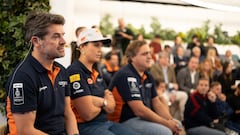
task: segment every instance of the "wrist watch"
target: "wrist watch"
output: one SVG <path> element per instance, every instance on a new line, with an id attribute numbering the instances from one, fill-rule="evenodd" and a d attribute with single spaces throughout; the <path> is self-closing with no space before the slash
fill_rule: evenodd
<path id="1" fill-rule="evenodd" d="M 103 106 L 101 107 L 106 107 L 108 103 L 106 99 L 104 99 L 103 102 Z"/>

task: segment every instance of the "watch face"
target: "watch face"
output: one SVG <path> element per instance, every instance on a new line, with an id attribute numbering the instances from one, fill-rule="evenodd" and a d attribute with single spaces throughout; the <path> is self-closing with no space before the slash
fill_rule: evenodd
<path id="1" fill-rule="evenodd" d="M 104 99 L 103 103 L 103 107 L 107 106 L 107 100 Z"/>

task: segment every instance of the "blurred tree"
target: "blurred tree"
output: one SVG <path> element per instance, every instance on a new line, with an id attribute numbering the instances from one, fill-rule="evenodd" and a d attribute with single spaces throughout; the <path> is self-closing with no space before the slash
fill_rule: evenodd
<path id="1" fill-rule="evenodd" d="M 205 42 L 207 37 L 209 36 L 209 26 L 210 20 L 206 20 L 208 21 L 205 21 L 202 27 L 196 28 L 192 28 L 188 31 L 187 32 L 186 40 L 185 38 L 184 41 L 189 42 L 191 42 L 192 38 L 192 36 L 196 34 L 198 36 L 201 43 Z"/>
<path id="2" fill-rule="evenodd" d="M 222 24 L 221 23 L 217 25 L 215 25 L 214 33 L 215 41 L 215 42 L 219 44 L 230 44 L 231 42 L 231 41 L 230 37 L 229 37 L 227 32 L 222 30 Z"/>
<path id="3" fill-rule="evenodd" d="M 167 28 L 166 29 L 162 29 L 162 33 L 161 31 L 160 36 L 161 36 L 163 40 L 174 40 L 177 34 L 173 29 Z"/>
<path id="4" fill-rule="evenodd" d="M 105 36 L 109 35 L 113 35 L 114 34 L 114 30 L 113 25 L 110 20 L 111 19 L 111 15 L 109 14 L 107 14 L 103 16 L 100 21 L 100 29 L 103 35 Z"/>
<path id="5" fill-rule="evenodd" d="M 233 36 L 231 40 L 233 44 L 235 44 L 240 45 L 240 31 L 238 31 L 236 35 Z"/>
<path id="6" fill-rule="evenodd" d="M 157 35 L 157 34 L 161 36 L 162 28 L 162 27 L 158 19 L 159 18 L 153 17 L 151 17 L 152 22 L 151 22 L 150 26 L 152 30 L 149 34 L 151 38 L 151 39 L 155 36 L 153 35 Z"/>
<path id="7" fill-rule="evenodd" d="M 50 9 L 49 0 L 37 0 L 39 1 L 31 0 L 0 0 L 1 5 L 0 10 L 0 64 L 0 97 L 1 101 L 4 101 L 5 93 L 5 89 L 4 87 L 8 78 L 10 74 L 13 70 L 16 65 L 25 57 L 29 47 L 28 45 L 29 44 L 24 42 L 23 27 L 26 16 L 29 12 L 34 10 L 43 11 L 49 11 Z"/>

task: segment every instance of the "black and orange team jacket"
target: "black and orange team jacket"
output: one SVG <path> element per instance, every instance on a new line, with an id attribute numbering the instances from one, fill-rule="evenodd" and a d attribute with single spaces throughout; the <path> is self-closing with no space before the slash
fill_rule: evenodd
<path id="1" fill-rule="evenodd" d="M 100 97 L 104 97 L 104 90 L 108 89 L 107 88 L 106 85 L 104 81 L 100 75 L 96 70 L 93 70 L 93 72 L 89 71 L 80 61 L 75 61 L 67 68 L 67 72 L 69 77 L 71 92 L 71 99 L 73 100 L 80 97 L 91 95 Z M 106 114 L 102 108 L 102 110 L 93 120 L 89 121 L 84 121 L 84 120 L 78 113 L 75 107 L 72 104 L 72 108 L 75 114 L 78 124 L 83 124 L 87 122 L 87 123 L 94 122 L 103 122 L 107 121 L 107 117 Z"/>
<path id="2" fill-rule="evenodd" d="M 140 76 L 132 64 L 127 64 L 126 66 L 122 68 L 117 72 L 113 78 L 112 82 L 111 82 L 109 87 L 113 94 L 116 102 L 116 105 L 114 113 L 108 115 L 108 118 L 113 121 L 118 122 L 123 122 L 132 118 L 136 117 L 135 115 L 127 103 L 128 101 L 137 100 L 141 100 L 144 104 L 146 106 L 151 109 L 152 109 L 152 107 L 151 102 L 152 98 L 156 97 L 157 95 L 155 87 L 154 80 L 150 74 L 146 71 L 143 76 Z"/>
<path id="3" fill-rule="evenodd" d="M 13 73 L 10 77 L 7 83 L 6 88 L 8 94 L 6 102 L 6 106 L 8 126 L 9 131 L 8 135 L 17 135 L 16 125 L 15 124 L 12 113 L 23 113 L 32 111 L 36 111 L 36 117 L 34 127 L 46 133 L 51 134 L 62 134 L 65 132 L 64 119 L 64 106 L 65 96 L 70 96 L 70 91 L 68 85 L 68 80 L 65 68 L 57 62 L 54 62 L 54 68 L 53 72 L 46 69 L 33 57 L 29 54 L 26 59 L 15 69 Z"/>

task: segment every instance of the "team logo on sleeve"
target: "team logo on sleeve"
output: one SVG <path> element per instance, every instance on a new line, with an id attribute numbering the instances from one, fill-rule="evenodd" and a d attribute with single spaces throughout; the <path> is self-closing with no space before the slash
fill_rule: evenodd
<path id="1" fill-rule="evenodd" d="M 78 90 L 81 86 L 79 82 L 74 82 L 73 85 L 73 89 L 77 90 L 77 88 Z"/>
<path id="2" fill-rule="evenodd" d="M 140 97 L 140 92 L 138 87 L 136 78 L 132 77 L 128 77 L 127 79 L 129 88 L 131 93 L 131 96 L 134 97 Z"/>
<path id="3" fill-rule="evenodd" d="M 82 90 L 81 87 L 81 86 L 79 82 L 75 82 L 72 84 L 73 90 L 73 94 L 76 94 L 84 92 L 83 88 Z"/>
<path id="4" fill-rule="evenodd" d="M 76 74 L 72 75 L 69 77 L 70 81 L 70 83 L 77 81 L 80 81 L 80 74 Z"/>
<path id="5" fill-rule="evenodd" d="M 13 86 L 13 101 L 14 105 L 20 105 L 24 104 L 24 96 L 23 87 L 23 83 L 14 83 Z"/>

